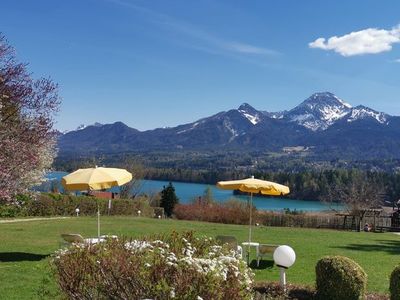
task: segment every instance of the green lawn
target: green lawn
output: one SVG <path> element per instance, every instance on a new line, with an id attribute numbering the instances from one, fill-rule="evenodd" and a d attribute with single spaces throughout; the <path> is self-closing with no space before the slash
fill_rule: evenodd
<path id="1" fill-rule="evenodd" d="M 297 259 L 295 264 L 287 273 L 287 281 L 295 283 L 313 285 L 315 280 L 314 268 L 318 259 L 325 255 L 343 255 L 351 258 L 360 264 L 368 274 L 368 291 L 387 293 L 389 284 L 389 276 L 394 266 L 400 262 L 400 236 L 390 233 L 364 233 L 292 228 L 262 227 L 254 228 L 253 240 L 261 243 L 282 244 L 290 245 L 296 251 Z M 0 299 L 37 299 L 40 287 L 46 286 L 54 290 L 54 283 L 46 281 L 48 269 L 48 256 L 60 247 L 60 233 L 80 233 L 85 237 L 94 237 L 96 233 L 96 219 L 91 217 L 80 217 L 78 218 L 0 224 Z M 223 234 L 236 236 L 240 242 L 245 241 L 248 233 L 248 227 L 244 226 L 182 221 L 127 217 L 102 217 L 102 234 L 115 234 L 119 236 L 129 236 L 136 237 L 147 234 L 188 230 L 194 230 L 199 234 L 214 237 L 219 234 Z M 257 280 L 279 281 L 279 270 L 269 262 L 264 262 L 259 269 L 255 270 Z"/>

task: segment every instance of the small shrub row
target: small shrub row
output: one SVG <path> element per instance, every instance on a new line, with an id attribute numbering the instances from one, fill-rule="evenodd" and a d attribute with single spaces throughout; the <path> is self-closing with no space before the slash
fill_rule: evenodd
<path id="1" fill-rule="evenodd" d="M 197 202 L 190 204 L 179 204 L 175 206 L 174 210 L 174 214 L 177 219 L 191 220 L 220 223 L 229 224 L 248 224 L 249 220 L 249 210 L 248 206 L 245 202 L 241 202 L 236 200 L 231 200 L 221 203 L 201 203 Z M 257 209 L 253 208 L 253 212 L 255 213 Z"/>
<path id="2" fill-rule="evenodd" d="M 289 227 L 319 228 L 326 228 L 337 229 L 343 227 L 343 217 L 335 216 L 330 214 L 318 213 L 303 213 L 299 212 L 293 213 L 286 213 L 267 211 L 262 211 L 257 213 L 258 223 L 268 226 Z"/>
<path id="3" fill-rule="evenodd" d="M 138 197 L 134 199 L 113 199 L 111 205 L 111 209 L 108 209 L 108 199 L 99 199 L 88 196 L 78 196 L 59 194 L 41 193 L 33 197 L 23 197 L 17 198 L 17 201 L 11 205 L 0 205 L 0 217 L 13 217 L 36 216 L 71 216 L 76 214 L 75 210 L 79 207 L 80 215 L 95 215 L 97 212 L 97 206 L 99 206 L 101 214 L 120 215 L 137 215 L 138 210 L 140 210 L 142 216 L 146 216 L 153 217 L 154 213 L 154 209 L 149 204 L 147 197 Z"/>
<path id="4" fill-rule="evenodd" d="M 58 285 L 67 298 L 72 299 L 214 299 L 244 300 L 252 298 L 252 281 L 253 275 L 245 262 L 238 257 L 235 253 L 227 248 L 216 245 L 215 240 L 208 238 L 195 238 L 191 232 L 177 234 L 175 232 L 169 235 L 159 236 L 139 240 L 113 239 L 94 245 L 74 245 L 68 249 L 58 251 L 52 260 Z"/>
<path id="5" fill-rule="evenodd" d="M 235 200 L 231 200 L 222 203 L 212 202 L 204 202 L 196 201 L 190 204 L 180 204 L 175 206 L 174 214 L 177 219 L 191 220 L 231 224 L 248 224 L 249 216 L 249 208 L 246 202 Z M 291 227 L 324 228 L 342 228 L 343 224 L 343 218 L 326 214 L 308 214 L 296 211 L 275 212 L 267 211 L 258 211 L 253 206 L 253 216 L 254 222 L 268 226 Z"/>

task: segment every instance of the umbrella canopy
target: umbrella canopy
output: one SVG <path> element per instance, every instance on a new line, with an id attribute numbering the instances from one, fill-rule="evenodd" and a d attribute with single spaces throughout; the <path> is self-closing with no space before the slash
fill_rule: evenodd
<path id="1" fill-rule="evenodd" d="M 217 186 L 222 189 L 235 190 L 239 190 L 243 192 L 254 193 L 260 193 L 266 195 L 273 195 L 277 196 L 284 195 L 288 194 L 290 191 L 288 187 L 277 183 L 262 180 L 252 177 L 245 179 L 241 180 L 225 181 L 221 181 L 217 183 Z"/>
<path id="2" fill-rule="evenodd" d="M 264 195 L 271 195 L 280 196 L 288 194 L 290 192 L 289 187 L 273 182 L 256 179 L 252 176 L 253 177 L 241 180 L 225 181 L 221 181 L 217 183 L 217 187 L 222 189 L 233 190 L 241 190 L 239 191 L 250 193 L 249 212 L 249 237 L 248 241 L 247 262 L 249 265 L 250 250 L 252 230 L 252 199 L 253 193 L 260 193 Z"/>
<path id="3" fill-rule="evenodd" d="M 113 168 L 96 167 L 94 168 L 79 169 L 63 177 L 61 182 L 63 186 L 66 190 L 96 190 L 107 189 L 116 186 L 120 186 L 128 182 L 132 179 L 132 174 L 127 171 L 123 169 Z"/>

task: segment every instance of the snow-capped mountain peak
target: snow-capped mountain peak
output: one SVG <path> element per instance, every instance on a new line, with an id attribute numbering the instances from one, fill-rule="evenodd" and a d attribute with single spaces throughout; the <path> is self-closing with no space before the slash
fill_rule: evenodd
<path id="1" fill-rule="evenodd" d="M 313 94 L 308 98 L 302 102 L 299 106 L 303 105 L 307 105 L 311 108 L 315 106 L 326 105 L 336 105 L 343 106 L 349 108 L 353 107 L 351 105 L 330 92 L 318 92 Z"/>
<path id="2" fill-rule="evenodd" d="M 261 119 L 261 113 L 247 103 L 243 103 L 243 104 L 239 106 L 238 111 L 245 117 L 254 125 L 256 125 Z"/>
<path id="3" fill-rule="evenodd" d="M 78 126 L 75 130 L 76 131 L 82 130 L 88 127 L 92 126 L 96 127 L 100 127 L 104 125 L 104 124 L 97 122 L 93 123 L 95 124 L 88 125 L 82 124 Z"/>
<path id="4" fill-rule="evenodd" d="M 316 93 L 312 95 L 296 107 L 288 112 L 286 116 L 288 119 L 314 131 L 327 129 L 332 124 L 346 115 L 351 111 L 352 106 L 330 92 L 323 92 L 319 93 Z"/>

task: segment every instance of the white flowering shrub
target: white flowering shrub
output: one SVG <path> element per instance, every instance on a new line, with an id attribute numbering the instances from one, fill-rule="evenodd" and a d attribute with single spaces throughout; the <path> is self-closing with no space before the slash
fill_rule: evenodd
<path id="1" fill-rule="evenodd" d="M 215 239 L 194 237 L 192 232 L 180 234 L 175 232 L 166 236 L 160 236 L 138 240 L 111 240 L 95 245 L 74 245 L 67 249 L 58 251 L 54 256 L 52 262 L 56 272 L 56 278 L 61 289 L 69 299 L 205 299 L 251 299 L 253 275 L 245 263 L 232 250 L 216 245 Z"/>

